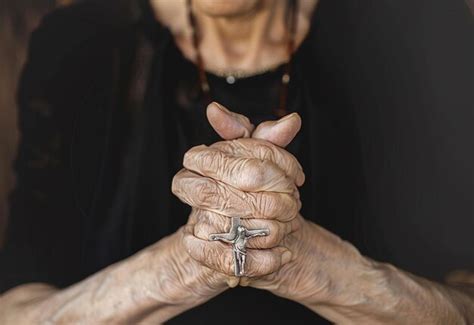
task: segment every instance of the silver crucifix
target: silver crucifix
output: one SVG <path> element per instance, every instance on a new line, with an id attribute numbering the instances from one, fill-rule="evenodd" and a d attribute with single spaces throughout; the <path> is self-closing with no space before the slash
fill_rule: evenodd
<path id="1" fill-rule="evenodd" d="M 216 234 L 211 234 L 208 238 L 212 241 L 220 241 L 231 244 L 233 249 L 234 269 L 235 276 L 239 277 L 244 276 L 245 268 L 246 254 L 247 256 L 246 246 L 248 239 L 255 237 L 261 236 L 265 236 L 269 235 L 269 230 L 265 228 L 266 229 L 256 229 L 250 230 L 240 224 L 240 217 L 233 217 L 231 227 L 228 233 Z"/>

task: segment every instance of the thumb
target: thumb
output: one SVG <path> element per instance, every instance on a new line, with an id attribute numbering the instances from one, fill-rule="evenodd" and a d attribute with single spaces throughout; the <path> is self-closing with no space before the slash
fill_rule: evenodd
<path id="1" fill-rule="evenodd" d="M 208 105 L 206 113 L 209 122 L 214 129 L 222 138 L 226 140 L 230 140 L 240 138 L 248 138 L 252 133 L 254 129 L 254 125 L 250 122 L 248 118 L 240 114 L 235 113 L 230 111 L 223 106 L 215 102 Z"/>
<path id="2" fill-rule="evenodd" d="M 291 142 L 300 130 L 302 122 L 300 117 L 297 113 L 293 113 L 275 121 L 267 121 L 260 124 L 258 126 L 252 135 L 252 138 L 260 139 L 268 141 L 276 145 L 284 148 Z"/>

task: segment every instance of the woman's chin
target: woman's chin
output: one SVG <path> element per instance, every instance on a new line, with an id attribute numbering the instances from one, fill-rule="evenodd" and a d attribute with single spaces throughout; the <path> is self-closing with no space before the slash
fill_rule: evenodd
<path id="1" fill-rule="evenodd" d="M 203 13 L 210 16 L 217 17 L 228 18 L 235 17 L 244 16 L 252 12 L 259 7 L 263 0 L 199 0 L 193 0 L 194 6 Z"/>

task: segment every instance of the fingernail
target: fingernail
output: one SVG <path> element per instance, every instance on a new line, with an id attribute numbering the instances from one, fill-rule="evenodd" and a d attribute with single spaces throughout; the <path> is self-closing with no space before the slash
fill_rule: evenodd
<path id="1" fill-rule="evenodd" d="M 281 261 L 282 265 L 284 265 L 290 262 L 292 257 L 292 253 L 288 250 L 284 252 L 281 257 Z"/>
<path id="2" fill-rule="evenodd" d="M 233 277 L 231 277 L 227 279 L 227 283 L 230 288 L 235 288 L 239 283 L 239 278 Z"/>
<path id="3" fill-rule="evenodd" d="M 217 108 L 225 113 L 230 113 L 230 111 L 220 104 L 216 102 L 212 102 L 211 104 L 214 104 Z"/>
<path id="4" fill-rule="evenodd" d="M 277 121 L 277 124 L 281 123 L 297 116 L 298 116 L 298 113 L 294 112 L 295 113 L 292 113 L 284 117 L 283 117 Z"/>
<path id="5" fill-rule="evenodd" d="M 242 277 L 241 276 L 239 285 L 243 287 L 246 287 L 250 285 L 250 278 L 246 277 Z"/>

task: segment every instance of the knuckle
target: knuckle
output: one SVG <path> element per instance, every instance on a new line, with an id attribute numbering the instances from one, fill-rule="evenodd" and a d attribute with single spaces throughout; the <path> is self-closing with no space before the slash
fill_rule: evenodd
<path id="1" fill-rule="evenodd" d="M 281 219 L 285 220 L 288 219 L 290 220 L 294 218 L 299 210 L 299 205 L 298 200 L 286 194 L 278 193 L 261 192 L 250 196 L 249 204 L 251 205 L 253 211 L 254 217 L 258 218 L 267 219 Z"/>
<path id="2" fill-rule="evenodd" d="M 278 201 L 277 210 L 273 213 L 277 214 L 279 219 L 287 221 L 295 218 L 299 210 L 299 199 L 294 198 L 293 196 L 287 194 L 283 194 L 279 196 Z"/>
<path id="3" fill-rule="evenodd" d="M 301 165 L 294 155 L 283 149 L 276 146 L 269 142 L 261 140 L 248 138 L 243 138 L 230 141 L 221 142 L 211 145 L 212 148 L 224 151 L 233 155 L 235 154 L 246 158 L 267 161 L 274 164 L 294 182 L 296 182 L 299 187 L 304 183 L 304 173 Z"/>
<path id="4" fill-rule="evenodd" d="M 201 172 L 212 170 L 213 170 L 216 164 L 219 159 L 217 155 L 213 152 L 208 151 L 210 150 L 207 150 L 200 152 L 198 156 L 198 157 L 195 158 L 199 161 L 199 165 L 201 169 Z"/>
<path id="5" fill-rule="evenodd" d="M 248 181 L 249 190 L 255 190 L 262 191 L 262 190 L 279 192 L 283 190 L 287 191 L 288 183 L 284 174 L 271 162 L 267 160 L 249 159 L 249 162 L 245 177 Z"/>
<path id="6" fill-rule="evenodd" d="M 299 198 L 295 198 L 289 195 L 285 195 L 285 199 L 286 205 L 284 212 L 288 216 L 287 220 L 292 220 L 296 217 L 298 213 L 301 208 L 301 202 Z"/>
<path id="7" fill-rule="evenodd" d="M 195 249 L 195 247 L 193 239 L 191 235 L 185 235 L 182 240 L 186 251 L 193 259 L 198 259 L 199 257 Z"/>
<path id="8" fill-rule="evenodd" d="M 255 154 L 256 153 L 259 158 L 266 160 L 270 160 L 288 173 L 288 176 L 295 178 L 300 171 L 302 171 L 302 168 L 296 157 L 284 149 L 280 148 L 269 142 L 260 141 L 256 141 L 253 145 Z"/>
<path id="9" fill-rule="evenodd" d="M 278 233 L 275 233 L 271 234 L 267 237 L 261 238 L 261 243 L 258 248 L 268 249 L 271 248 L 278 246 L 280 244 L 281 238 Z"/>
<path id="10" fill-rule="evenodd" d="M 212 267 L 213 266 L 215 266 L 215 261 L 218 259 L 219 255 L 217 251 L 213 246 L 208 244 L 206 249 L 204 249 L 203 254 L 203 259 L 202 259 L 205 264 Z"/>
<path id="11" fill-rule="evenodd" d="M 251 261 L 249 269 L 249 273 L 253 276 L 264 276 L 274 272 L 278 268 L 278 264 L 274 255 L 270 252 L 258 252 L 258 256 L 252 255 Z"/>
<path id="12" fill-rule="evenodd" d="M 292 221 L 285 223 L 285 238 L 290 234 L 295 231 L 299 230 L 299 225 L 300 223 L 295 219 L 292 220 Z"/>
<path id="13" fill-rule="evenodd" d="M 280 265 L 279 260 L 275 255 L 275 254 L 269 252 L 264 260 L 265 261 L 263 264 L 262 269 L 262 273 L 263 275 L 267 275 L 276 271 Z"/>
<path id="14" fill-rule="evenodd" d="M 251 139 L 252 140 L 249 144 L 253 150 L 252 151 L 254 152 L 255 156 L 261 159 L 273 161 L 271 162 L 278 162 L 278 159 L 276 158 L 275 151 L 272 144 L 269 142 L 267 142 Z"/>
<path id="15" fill-rule="evenodd" d="M 196 155 L 203 149 L 207 147 L 204 145 L 201 145 L 193 147 L 187 151 L 184 155 L 183 160 L 183 164 L 186 165 L 184 166 L 189 165 L 196 160 Z"/>
<path id="16" fill-rule="evenodd" d="M 226 211 L 233 208 L 235 205 L 235 200 L 231 200 L 236 196 L 232 192 L 227 185 L 222 185 L 222 183 L 216 182 L 215 183 L 215 189 L 216 193 L 214 196 L 214 202 L 215 206 L 221 213 L 225 214 Z"/>
<path id="17" fill-rule="evenodd" d="M 231 155 L 235 155 L 237 153 L 236 146 L 236 141 L 238 140 L 232 140 L 228 141 L 220 141 L 213 144 L 210 147 L 221 152 L 226 153 Z"/>
<path id="18" fill-rule="evenodd" d="M 284 237 L 285 235 L 283 231 L 281 226 L 273 222 L 270 234 L 267 238 L 268 242 L 267 245 L 268 243 L 269 248 L 278 246 Z"/>
<path id="19" fill-rule="evenodd" d="M 265 219 L 272 219 L 276 218 L 275 214 L 278 210 L 278 205 L 280 204 L 276 201 L 274 196 L 268 193 L 263 192 L 256 195 L 256 205 L 255 209 L 256 217 L 259 217 Z"/>
<path id="20" fill-rule="evenodd" d="M 176 196 L 179 196 L 180 190 L 180 180 L 178 176 L 176 175 L 173 177 L 171 189 L 172 193 Z"/>
<path id="21" fill-rule="evenodd" d="M 287 235 L 285 238 L 291 237 L 291 234 L 300 230 L 304 227 L 304 225 L 298 217 L 294 219 L 289 223 L 288 224 L 288 228 Z"/>
<path id="22" fill-rule="evenodd" d="M 220 172 L 225 168 L 227 160 L 226 158 L 221 152 L 217 151 L 209 151 L 211 152 L 206 152 L 206 153 L 201 161 L 203 165 L 205 170 L 208 170 L 219 173 Z"/>
<path id="23" fill-rule="evenodd" d="M 174 195 L 178 196 L 182 193 L 184 178 L 183 171 L 180 171 L 173 177 L 172 182 L 171 190 Z"/>
<path id="24" fill-rule="evenodd" d="M 207 239 L 209 236 L 209 234 L 213 233 L 208 224 L 209 223 L 207 223 L 203 221 L 199 221 L 195 226 L 195 230 L 194 233 L 196 237 L 203 239 Z"/>
<path id="25" fill-rule="evenodd" d="M 195 235 L 201 239 L 208 240 L 211 234 L 220 233 L 224 233 L 228 229 L 226 221 L 227 217 L 223 217 L 217 216 L 211 217 L 207 215 L 205 217 L 199 220 L 195 227 Z"/>
<path id="26" fill-rule="evenodd" d="M 221 170 L 222 165 L 225 161 L 225 158 L 222 152 L 213 148 L 208 147 L 204 145 L 194 147 L 188 151 L 185 155 L 183 164 L 185 168 L 192 170 L 197 171 L 203 174 L 209 174 L 213 175 Z"/>
<path id="27" fill-rule="evenodd" d="M 250 239 L 248 246 L 249 248 L 262 249 L 267 249 L 275 247 L 279 245 L 283 238 L 281 230 L 279 226 L 276 222 L 266 222 L 264 227 L 262 224 L 260 224 L 254 228 L 266 228 L 269 230 L 269 234 L 267 236 L 257 237 Z"/>
<path id="28" fill-rule="evenodd" d="M 259 189 L 265 186 L 267 182 L 267 178 L 268 168 L 270 167 L 268 162 L 263 160 L 255 159 L 246 159 L 245 169 L 244 167 L 240 174 L 241 179 L 242 178 L 245 188 L 250 190 Z"/>
<path id="29" fill-rule="evenodd" d="M 210 179 L 205 178 L 201 178 L 196 181 L 193 187 L 194 187 L 195 201 L 203 205 L 208 206 L 212 205 L 212 202 L 215 200 L 217 192 L 217 185 L 215 181 Z"/>

